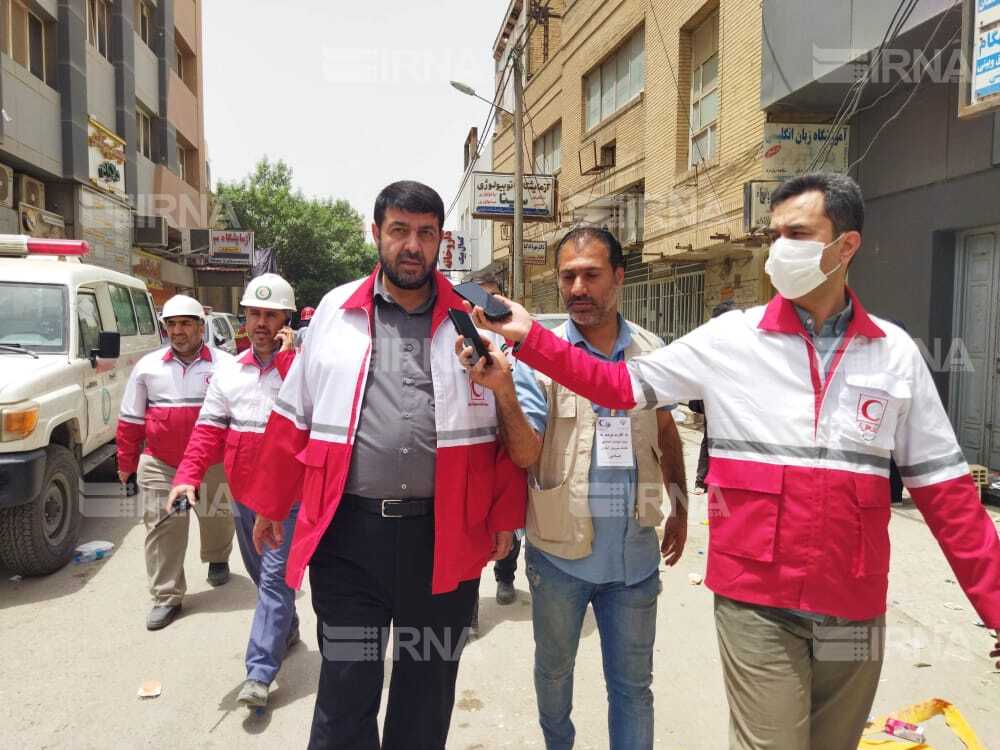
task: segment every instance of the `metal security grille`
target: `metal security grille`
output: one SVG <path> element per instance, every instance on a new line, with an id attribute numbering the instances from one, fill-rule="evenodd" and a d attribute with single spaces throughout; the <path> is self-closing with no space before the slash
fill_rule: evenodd
<path id="1" fill-rule="evenodd" d="M 667 344 L 686 334 L 704 322 L 704 269 L 675 275 L 668 278 L 643 281 L 624 285 L 621 294 L 621 311 L 625 318 L 660 336 Z"/>

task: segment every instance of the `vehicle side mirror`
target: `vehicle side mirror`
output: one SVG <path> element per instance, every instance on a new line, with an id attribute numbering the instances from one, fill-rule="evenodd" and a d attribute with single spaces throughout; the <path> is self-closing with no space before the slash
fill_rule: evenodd
<path id="1" fill-rule="evenodd" d="M 93 367 L 98 368 L 98 359 L 105 360 L 114 360 L 120 357 L 120 335 L 118 332 L 106 331 L 100 331 L 98 341 L 98 348 L 90 350 L 90 360 Z"/>

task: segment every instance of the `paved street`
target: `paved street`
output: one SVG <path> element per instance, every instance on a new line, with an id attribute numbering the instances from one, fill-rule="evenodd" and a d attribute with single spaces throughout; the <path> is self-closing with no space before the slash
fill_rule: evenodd
<path id="1" fill-rule="evenodd" d="M 146 598 L 141 525 L 130 520 L 87 520 L 81 538 L 113 540 L 116 553 L 106 562 L 68 567 L 49 578 L 12 582 L 6 570 L 0 577 L 0 747 L 162 747 L 166 738 L 178 747 L 303 747 L 307 737 L 319 666 L 313 615 L 306 590 L 299 597 L 303 639 L 285 662 L 268 714 L 253 717 L 235 703 L 243 676 L 243 654 L 255 593 L 235 551 L 232 559 L 234 576 L 228 585 L 213 591 L 205 582 L 205 568 L 197 562 L 196 524 L 188 554 L 189 591 L 182 618 L 161 633 L 145 631 Z M 1000 712 L 996 707 L 1000 678 L 986 657 L 990 643 L 914 507 L 894 510 L 888 656 L 875 708 L 880 713 L 938 696 L 957 704 L 988 747 L 1000 747 Z M 688 574 L 705 572 L 706 507 L 694 505 L 688 550 L 678 568 L 664 573 L 655 664 L 657 747 L 673 750 L 719 750 L 726 746 L 726 710 L 708 590 L 688 584 Z M 503 608 L 494 604 L 492 574 L 483 575 L 480 637 L 464 654 L 449 746 L 458 750 L 543 747 L 534 709 L 530 609 L 522 565 L 518 572 L 519 602 Z M 607 748 L 606 710 L 597 630 L 589 614 L 577 662 L 575 714 L 580 748 Z M 928 735 L 936 750 L 960 747 L 937 718 Z M 161 697 L 142 701 L 135 693 L 145 679 L 162 682 Z M 682 429 L 691 477 L 700 433 Z"/>

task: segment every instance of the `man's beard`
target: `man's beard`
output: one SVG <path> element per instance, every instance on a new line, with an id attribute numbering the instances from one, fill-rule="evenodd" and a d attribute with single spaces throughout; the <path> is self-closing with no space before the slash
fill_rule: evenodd
<path id="1" fill-rule="evenodd" d="M 422 255 L 403 252 L 399 253 L 396 258 L 396 265 L 391 264 L 383 253 L 380 241 L 378 247 L 379 260 L 384 274 L 397 288 L 409 290 L 420 289 L 428 283 L 432 275 L 437 262 L 437 253 L 431 265 L 426 265 Z M 400 271 L 398 267 L 399 262 L 404 259 L 417 261 L 424 266 L 420 271 Z"/>
<path id="2" fill-rule="evenodd" d="M 593 327 L 599 325 L 604 322 L 612 311 L 613 307 L 613 300 L 607 301 L 602 305 L 595 299 L 590 297 L 571 299 L 565 306 L 569 316 L 577 326 L 584 327 Z M 589 302 L 592 306 L 584 310 L 577 311 L 572 308 L 571 304 L 575 302 Z"/>

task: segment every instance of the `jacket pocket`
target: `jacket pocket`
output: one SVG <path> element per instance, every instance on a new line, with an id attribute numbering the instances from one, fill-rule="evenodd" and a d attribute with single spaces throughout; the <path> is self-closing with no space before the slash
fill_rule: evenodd
<path id="1" fill-rule="evenodd" d="M 302 451 L 296 454 L 296 458 L 304 467 L 302 486 L 302 500 L 300 512 L 309 524 L 314 524 L 321 518 L 323 509 L 325 505 L 327 446 L 320 442 L 310 440 Z"/>
<path id="2" fill-rule="evenodd" d="M 710 550 L 762 562 L 773 562 L 775 553 L 781 493 L 783 487 L 784 467 L 775 465 L 746 462 L 746 466 L 739 466 L 744 462 L 710 461 L 710 470 L 706 480 L 709 490 Z"/>
<path id="3" fill-rule="evenodd" d="M 845 377 L 844 386 L 839 399 L 837 418 L 837 431 L 846 441 L 888 450 L 893 449 L 896 427 L 901 411 L 907 407 L 911 398 L 911 391 L 906 381 L 888 373 L 847 373 Z"/>
<path id="4" fill-rule="evenodd" d="M 468 461 L 468 475 L 466 489 L 465 507 L 466 511 L 466 529 L 471 530 L 482 525 L 485 521 L 492 506 L 495 483 L 496 452 L 494 443 L 475 446 L 471 446 Z"/>
<path id="5" fill-rule="evenodd" d="M 530 488 L 526 522 L 529 529 L 533 530 L 540 540 L 551 542 L 566 543 L 574 540 L 574 518 L 570 508 L 568 488 L 564 485 L 554 488 L 545 490 Z"/>
<path id="6" fill-rule="evenodd" d="M 891 513 L 889 483 L 886 478 L 872 475 L 855 475 L 854 484 L 858 523 L 858 533 L 853 572 L 856 577 L 884 575 L 888 572 L 890 563 L 890 553 L 889 524 Z"/>
<path id="7" fill-rule="evenodd" d="M 223 459 L 224 472 L 231 485 L 240 485 L 240 478 L 236 475 L 240 465 L 239 460 L 239 448 L 242 437 L 241 433 L 230 428 L 226 435 Z"/>

